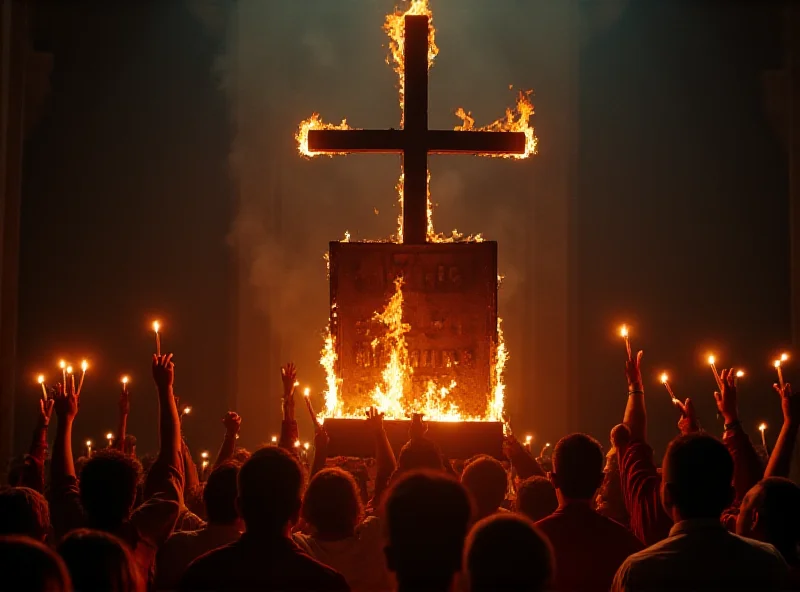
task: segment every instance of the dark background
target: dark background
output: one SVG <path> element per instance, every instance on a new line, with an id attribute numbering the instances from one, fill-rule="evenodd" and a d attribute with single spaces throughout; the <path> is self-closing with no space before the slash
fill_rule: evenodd
<path id="1" fill-rule="evenodd" d="M 576 216 L 579 426 L 604 441 L 624 407 L 623 346 L 615 332 L 621 320 L 631 324 L 635 347 L 644 347 L 653 442 L 660 448 L 674 432 L 674 417 L 656 379 L 662 369 L 670 370 L 678 397 L 694 396 L 706 427 L 714 430 L 713 379 L 703 360 L 712 348 L 721 364 L 741 363 L 749 374 L 742 382 L 741 407 L 745 426 L 757 437 L 755 427 L 763 418 L 776 436 L 780 415 L 770 361 L 789 341 L 789 284 L 788 179 L 785 147 L 765 108 L 764 72 L 782 65 L 779 11 L 773 2 L 631 1 L 611 23 L 589 35 L 582 46 L 579 71 L 578 188 Z M 237 289 L 236 272 L 228 242 L 237 194 L 228 169 L 233 136 L 229 103 L 215 74 L 226 39 L 186 2 L 40 2 L 34 29 L 35 44 L 56 56 L 48 109 L 27 142 L 22 207 L 17 445 L 26 445 L 36 403 L 35 374 L 42 371 L 55 378 L 58 358 L 92 361 L 75 438 L 99 439 L 115 427 L 119 375 L 131 374 L 134 396 L 129 431 L 139 436 L 142 450 L 155 448 L 155 403 L 149 376 L 148 355 L 153 351 L 151 319 L 163 319 L 163 349 L 177 352 L 177 391 L 195 410 L 184 427 L 191 446 L 215 448 L 222 433 L 217 419 L 227 408 L 236 336 L 230 320 Z M 489 47 L 513 39 L 487 2 L 470 17 L 485 24 L 479 43 Z M 481 231 L 486 212 L 468 209 L 460 214 L 472 231 Z M 265 396 L 277 386 L 275 369 L 264 369 Z M 525 243 L 487 233 L 509 251 Z M 335 235 L 313 237 L 315 257 Z M 354 37 L 346 23 L 329 22 L 345 40 Z M 277 98 L 292 80 L 269 79 Z M 547 418 L 526 417 L 519 422 L 536 430 Z M 514 34 L 524 34 L 525 12 L 521 10 Z M 324 80 L 316 103 L 324 102 L 331 80 Z M 264 26 L 266 37 L 282 27 L 279 21 Z M 371 27 L 382 7 L 367 10 Z M 529 207 L 510 198 L 510 209 Z M 536 86 L 536 71 L 524 77 Z"/>

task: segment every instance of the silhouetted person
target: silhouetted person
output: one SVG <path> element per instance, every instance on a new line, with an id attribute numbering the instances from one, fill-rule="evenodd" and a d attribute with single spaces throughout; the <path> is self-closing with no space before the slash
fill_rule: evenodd
<path id="1" fill-rule="evenodd" d="M 512 591 L 517 592 L 535 592 L 545 590 L 552 577 L 554 569 L 551 548 L 546 538 L 527 517 L 513 514 L 496 514 L 480 521 L 472 528 L 467 539 L 464 554 L 464 565 L 470 592 Z"/>
<path id="2" fill-rule="evenodd" d="M 642 543 L 625 527 L 595 511 L 592 506 L 593 499 L 604 478 L 603 472 L 605 460 L 601 445 L 588 435 L 577 433 L 562 438 L 556 445 L 552 456 L 553 470 L 550 477 L 558 498 L 558 510 L 535 524 L 548 537 L 554 552 L 556 568 L 552 589 L 561 591 L 604 592 L 610 588 L 616 571 L 627 557 L 643 548 Z"/>
<path id="3" fill-rule="evenodd" d="M 441 472 L 413 471 L 400 477 L 391 487 L 385 501 L 384 514 L 387 541 L 385 551 L 387 567 L 395 574 L 399 591 L 450 591 L 455 575 L 461 570 L 463 547 L 473 513 L 472 502 L 464 487 L 453 478 Z"/>
<path id="4" fill-rule="evenodd" d="M 528 478 L 521 483 L 517 490 L 515 505 L 515 510 L 535 522 L 552 514 L 558 507 L 558 500 L 555 489 L 548 478 L 540 476 L 534 476 Z"/>
<path id="5" fill-rule="evenodd" d="M 291 528 L 299 519 L 304 481 L 303 470 L 295 457 L 280 447 L 266 447 L 255 452 L 241 467 L 238 478 L 238 510 L 246 526 L 246 532 L 235 542 L 205 554 L 191 564 L 182 578 L 180 588 L 184 590 L 248 590 L 313 591 L 350 590 L 343 576 L 307 555 L 291 538 Z"/>
<path id="6" fill-rule="evenodd" d="M 341 573 L 354 591 L 386 590 L 391 588 L 391 578 L 386 568 L 383 554 L 381 521 L 376 517 L 364 518 L 364 510 L 358 484 L 350 473 L 340 468 L 328 468 L 320 471 L 311 479 L 303 500 L 302 517 L 310 531 L 293 535 L 296 541 L 313 557 Z"/>
<path id="7" fill-rule="evenodd" d="M 723 443 L 703 432 L 675 438 L 670 444 L 663 459 L 661 494 L 663 507 L 675 523 L 667 538 L 628 558 L 617 572 L 612 590 L 617 591 L 662 590 L 781 590 L 787 575 L 787 565 L 773 546 L 730 533 L 720 524 L 720 516 L 733 500 L 733 459 Z"/>
<path id="8" fill-rule="evenodd" d="M 737 534 L 772 544 L 779 551 L 790 568 L 792 589 L 800 589 L 800 558 L 798 554 L 798 545 L 800 545 L 800 487 L 789 479 L 777 477 L 763 479 L 746 494 L 741 505 L 736 526 Z"/>
<path id="9" fill-rule="evenodd" d="M 57 554 L 42 543 L 23 536 L 2 536 L 0 542 L 0 592 L 72 592 L 72 587 L 68 571 L 63 561 Z"/>
<path id="10" fill-rule="evenodd" d="M 145 583 L 129 549 L 119 538 L 105 532 L 86 529 L 78 529 L 69 533 L 58 546 L 58 551 L 67 566 L 74 588 L 81 592 L 103 592 L 107 591 L 124 592 L 145 592 Z"/>
<path id="11" fill-rule="evenodd" d="M 44 542 L 50 532 L 50 517 L 48 503 L 42 494 L 27 487 L 1 487 L 0 492 L 0 535 L 24 535 L 39 541 Z"/>
<path id="12" fill-rule="evenodd" d="M 239 516 L 236 508 L 237 482 L 240 465 L 231 460 L 216 467 L 209 476 L 202 493 L 208 523 L 199 530 L 175 532 L 160 548 L 156 561 L 156 584 L 158 589 L 175 589 L 188 565 L 203 554 L 238 540 L 244 529 L 244 525 Z"/>
<path id="13" fill-rule="evenodd" d="M 486 455 L 480 455 L 469 463 L 464 469 L 461 476 L 461 483 L 473 497 L 477 507 L 477 520 L 486 517 L 498 511 L 505 499 L 508 488 L 508 475 L 500 462 Z"/>

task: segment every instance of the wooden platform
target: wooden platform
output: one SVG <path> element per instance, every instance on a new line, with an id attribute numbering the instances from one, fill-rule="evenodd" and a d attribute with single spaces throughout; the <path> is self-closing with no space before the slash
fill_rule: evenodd
<path id="1" fill-rule="evenodd" d="M 437 443 L 447 457 L 451 459 L 466 459 L 478 454 L 486 454 L 498 459 L 503 459 L 503 425 L 499 422 L 427 422 L 428 430 L 427 437 Z M 357 419 L 341 419 L 327 418 L 324 425 L 330 439 L 328 456 L 343 456 L 372 457 L 375 453 L 374 439 L 369 432 L 365 421 Z M 408 440 L 410 421 L 393 421 L 386 420 L 383 426 L 396 455 Z"/>

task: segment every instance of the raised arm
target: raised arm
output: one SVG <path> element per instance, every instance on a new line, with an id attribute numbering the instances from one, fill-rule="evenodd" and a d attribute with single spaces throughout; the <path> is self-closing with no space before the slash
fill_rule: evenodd
<path id="1" fill-rule="evenodd" d="M 643 352 L 639 351 L 636 356 L 628 359 L 626 363 L 625 371 L 628 385 L 628 397 L 623 419 L 623 423 L 628 427 L 633 441 L 637 441 L 646 442 L 646 437 L 647 417 L 644 396 L 644 392 L 640 366 Z"/>
<path id="2" fill-rule="evenodd" d="M 33 489 L 44 494 L 45 483 L 44 466 L 47 450 L 47 433 L 55 402 L 53 398 L 39 399 L 39 412 L 36 426 L 34 430 L 29 452 L 24 461 L 19 485 Z"/>
<path id="3" fill-rule="evenodd" d="M 281 369 L 282 383 L 283 387 L 282 402 L 282 411 L 283 413 L 279 446 L 284 449 L 297 456 L 298 451 L 294 444 L 299 438 L 299 432 L 295 416 L 295 401 L 294 397 L 296 385 L 296 368 L 291 362 Z"/>
<path id="4" fill-rule="evenodd" d="M 241 417 L 235 412 L 230 411 L 223 417 L 222 422 L 225 427 L 225 433 L 224 438 L 219 450 L 213 466 L 215 468 L 232 458 L 234 454 L 236 446 L 236 440 L 240 431 Z"/>
<path id="5" fill-rule="evenodd" d="M 119 409 L 117 437 L 113 447 L 126 454 L 130 453 L 130 451 L 126 450 L 126 442 L 127 422 L 130 411 L 130 403 L 129 392 L 126 385 L 123 385 L 120 396 L 118 409 Z"/>
<path id="6" fill-rule="evenodd" d="M 311 477 L 324 468 L 327 458 L 328 447 L 330 439 L 322 424 L 317 424 L 316 426 L 314 440 L 314 457 L 310 475 Z"/>
<path id="7" fill-rule="evenodd" d="M 383 425 L 384 414 L 378 412 L 377 408 L 371 407 L 367 412 L 367 421 L 370 431 L 375 439 L 376 453 L 376 461 L 377 467 L 372 506 L 377 507 L 384 491 L 388 486 L 390 479 L 396 468 L 396 460 L 392 449 Z"/>
<path id="8" fill-rule="evenodd" d="M 526 479 L 532 476 L 546 476 L 545 472 L 531 453 L 526 450 L 513 435 L 507 438 L 504 442 L 503 449 L 505 455 L 509 460 L 512 466 L 520 480 Z"/>
<path id="9" fill-rule="evenodd" d="M 58 421 L 56 435 L 53 445 L 53 449 L 51 461 L 51 481 L 55 484 L 62 484 L 70 478 L 76 479 L 71 442 L 73 424 L 78 411 L 78 398 L 71 386 L 66 387 L 59 384 L 56 388 L 55 409 Z"/>
<path id="10" fill-rule="evenodd" d="M 792 456 L 796 446 L 798 431 L 800 427 L 800 395 L 794 395 L 790 384 L 786 383 L 782 389 L 776 384 L 772 386 L 780 395 L 784 421 L 774 449 L 771 455 L 765 472 L 764 477 L 788 477 L 791 466 Z"/>

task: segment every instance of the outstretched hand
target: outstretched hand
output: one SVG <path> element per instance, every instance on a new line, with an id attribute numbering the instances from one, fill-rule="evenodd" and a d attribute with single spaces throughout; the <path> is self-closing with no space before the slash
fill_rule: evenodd
<path id="1" fill-rule="evenodd" d="M 639 350 L 635 357 L 626 360 L 625 371 L 628 383 L 629 392 L 643 392 L 643 385 L 640 366 L 643 355 L 643 351 Z"/>
<path id="2" fill-rule="evenodd" d="M 231 411 L 226 413 L 222 420 L 223 425 L 225 426 L 227 435 L 234 436 L 238 434 L 240 429 L 241 421 L 241 417 L 235 412 Z"/>
<path id="3" fill-rule="evenodd" d="M 796 427 L 800 426 L 800 396 L 794 395 L 790 383 L 786 382 L 782 388 L 777 384 L 773 384 L 773 389 L 781 396 L 781 404 L 784 420 L 784 425 Z"/>
<path id="4" fill-rule="evenodd" d="M 380 413 L 377 408 L 373 406 L 366 411 L 366 422 L 369 428 L 373 433 L 378 434 L 383 431 L 383 425 L 384 413 Z"/>
<path id="5" fill-rule="evenodd" d="M 714 392 L 714 396 L 717 408 L 726 425 L 738 421 L 738 406 L 736 380 L 736 371 L 731 367 L 730 369 L 723 369 L 720 375 L 720 381 L 722 385 L 722 392 Z"/>
<path id="6" fill-rule="evenodd" d="M 152 371 L 154 380 L 159 390 L 165 390 L 173 387 L 174 380 L 174 364 L 172 361 L 173 353 L 161 355 L 153 355 Z"/>
<path id="7" fill-rule="evenodd" d="M 65 386 L 59 383 L 56 387 L 54 406 L 59 421 L 73 421 L 78 413 L 79 401 L 74 389 L 70 387 L 65 390 Z"/>

